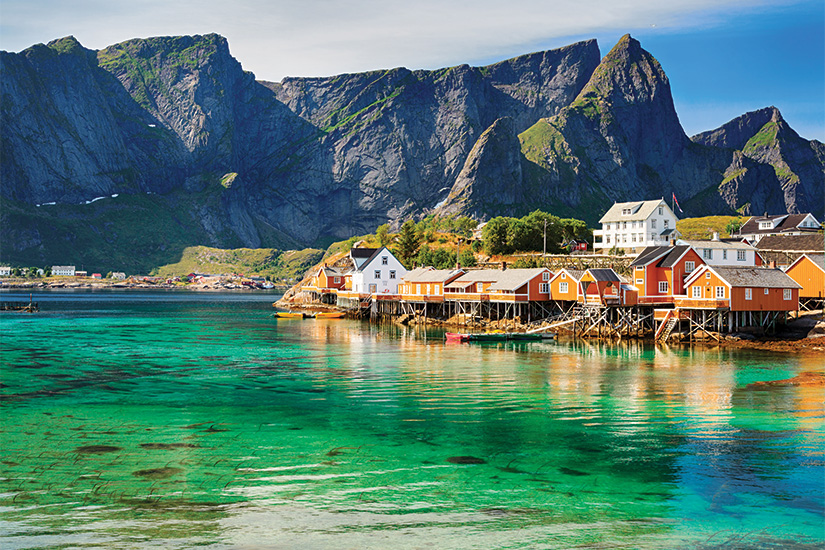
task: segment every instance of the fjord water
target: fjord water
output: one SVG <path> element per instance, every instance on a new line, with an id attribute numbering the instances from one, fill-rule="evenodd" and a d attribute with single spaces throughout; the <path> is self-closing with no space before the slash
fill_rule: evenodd
<path id="1" fill-rule="evenodd" d="M 472 345 L 444 343 L 443 332 L 337 320 L 277 320 L 270 317 L 274 295 L 248 294 L 78 292 L 34 295 L 41 313 L 0 315 L 2 458 L 0 465 L 0 545 L 4 548 L 597 548 L 823 548 L 825 476 L 825 416 L 821 389 L 785 385 L 756 390 L 748 384 L 824 370 L 822 356 L 704 348 L 668 348 L 639 343 L 601 344 L 569 341 Z"/>

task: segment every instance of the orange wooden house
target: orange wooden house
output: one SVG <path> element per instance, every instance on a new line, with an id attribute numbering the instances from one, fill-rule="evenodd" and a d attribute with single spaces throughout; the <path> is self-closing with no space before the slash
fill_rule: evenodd
<path id="1" fill-rule="evenodd" d="M 686 297 L 676 297 L 676 307 L 680 309 L 722 309 L 741 312 L 757 312 L 761 311 L 780 312 L 795 311 L 799 309 L 799 291 L 802 287 L 780 269 L 749 267 L 725 267 L 705 265 L 696 270 L 685 282 Z"/>
<path id="2" fill-rule="evenodd" d="M 821 301 L 825 296 L 825 254 L 803 254 L 786 269 L 785 273 L 802 287 L 799 292 L 800 299 L 803 301 Z"/>
<path id="3" fill-rule="evenodd" d="M 471 270 L 445 285 L 445 299 L 451 301 L 533 302 L 550 300 L 549 282 L 553 274 L 548 268 L 531 268 L 529 269 L 480 270 Z"/>
<path id="4" fill-rule="evenodd" d="M 311 298 L 315 301 L 334 303 L 338 291 L 345 288 L 346 278 L 344 273 L 340 269 L 324 265 L 319 267 L 313 275 L 308 285 L 302 286 L 302 291 L 310 294 Z"/>
<path id="5" fill-rule="evenodd" d="M 551 299 L 555 301 L 564 302 L 574 302 L 579 301 L 582 295 L 581 293 L 580 280 L 585 271 L 563 268 L 554 273 L 549 282 Z"/>
<path id="6" fill-rule="evenodd" d="M 438 270 L 432 267 L 423 267 L 411 270 L 403 276 L 398 287 L 398 293 L 403 301 L 414 302 L 444 302 L 444 286 L 450 283 L 465 273 L 463 269 L 447 270 Z"/>
<path id="7" fill-rule="evenodd" d="M 666 304 L 674 302 L 674 295 L 684 295 L 684 283 L 686 278 L 699 267 L 705 263 L 699 255 L 691 246 L 683 245 L 676 246 L 655 246 L 645 248 L 631 264 L 633 278 L 632 283 L 638 290 L 638 301 L 642 304 Z"/>
<path id="8" fill-rule="evenodd" d="M 580 303 L 619 306 L 628 305 L 635 305 L 637 294 L 635 290 L 630 288 L 614 270 L 609 268 L 592 268 L 585 271 L 580 280 L 581 292 L 579 299 Z"/>

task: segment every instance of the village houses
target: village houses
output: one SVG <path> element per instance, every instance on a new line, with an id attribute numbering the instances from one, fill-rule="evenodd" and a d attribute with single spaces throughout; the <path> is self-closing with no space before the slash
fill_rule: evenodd
<path id="1" fill-rule="evenodd" d="M 677 238 L 676 224 L 677 220 L 676 216 L 664 200 L 656 200 L 616 203 L 611 207 L 599 221 L 602 228 L 593 232 L 594 238 L 594 252 L 599 253 L 605 253 L 612 249 L 621 249 L 628 253 L 638 253 L 648 246 L 657 246 L 666 245 Z"/>

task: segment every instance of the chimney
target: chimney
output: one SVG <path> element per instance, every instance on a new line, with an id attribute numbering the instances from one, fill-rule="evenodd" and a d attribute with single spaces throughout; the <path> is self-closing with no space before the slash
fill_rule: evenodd
<path id="1" fill-rule="evenodd" d="M 713 232 L 712 241 L 719 241 L 719 233 L 717 232 Z"/>
<path id="2" fill-rule="evenodd" d="M 501 270 L 504 271 L 507 269 L 507 263 L 506 261 L 502 261 L 501 264 Z"/>
<path id="3" fill-rule="evenodd" d="M 775 269 L 776 267 L 776 262 L 775 260 L 771 260 L 768 265 L 769 268 L 771 269 Z"/>

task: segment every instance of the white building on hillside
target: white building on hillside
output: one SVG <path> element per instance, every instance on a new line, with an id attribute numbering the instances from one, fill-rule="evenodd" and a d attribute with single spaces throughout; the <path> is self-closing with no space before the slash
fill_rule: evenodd
<path id="1" fill-rule="evenodd" d="M 76 266 L 52 266 L 51 272 L 52 276 L 68 276 L 72 277 L 76 275 Z"/>
<path id="2" fill-rule="evenodd" d="M 352 273 L 352 292 L 358 294 L 388 294 L 395 295 L 398 291 L 398 285 L 407 270 L 388 248 L 383 247 L 374 251 L 372 255 L 360 264 L 357 270 Z"/>
<path id="3" fill-rule="evenodd" d="M 677 244 L 691 246 L 706 264 L 717 266 L 759 266 L 763 265 L 763 260 L 755 247 L 741 240 L 735 239 L 719 239 L 718 233 L 714 233 L 713 240 L 678 240 Z"/>
<path id="4" fill-rule="evenodd" d="M 615 203 L 600 220 L 602 230 L 594 230 L 594 251 L 598 253 L 605 253 L 613 248 L 622 249 L 628 253 L 637 253 L 649 246 L 661 246 L 666 245 L 679 236 L 676 230 L 677 217 L 663 199 L 658 200 Z"/>

